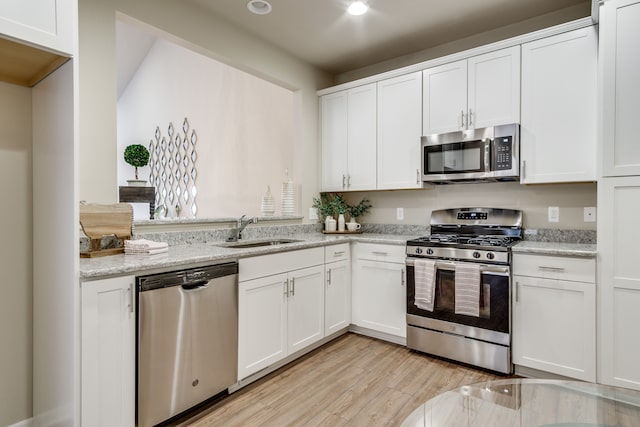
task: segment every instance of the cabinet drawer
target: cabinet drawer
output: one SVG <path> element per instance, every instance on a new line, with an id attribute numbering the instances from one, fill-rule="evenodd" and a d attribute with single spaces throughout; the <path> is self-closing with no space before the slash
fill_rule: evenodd
<path id="1" fill-rule="evenodd" d="M 242 259 L 239 260 L 239 281 L 243 281 L 296 270 L 312 266 L 324 264 L 324 247 L 306 249 L 290 251 Z"/>
<path id="2" fill-rule="evenodd" d="M 356 257 L 358 259 L 379 261 L 386 262 L 402 263 L 404 264 L 406 256 L 406 251 L 405 246 L 391 245 L 377 244 L 357 243 L 355 251 Z"/>
<path id="3" fill-rule="evenodd" d="M 350 246 L 347 242 L 343 244 L 328 246 L 324 248 L 325 259 L 325 263 L 328 263 L 336 261 L 347 260 L 350 258 Z"/>
<path id="4" fill-rule="evenodd" d="M 595 283 L 596 265 L 594 258 L 573 257 L 530 254 L 513 254 L 513 274 L 515 275 L 582 282 L 591 283 Z"/>

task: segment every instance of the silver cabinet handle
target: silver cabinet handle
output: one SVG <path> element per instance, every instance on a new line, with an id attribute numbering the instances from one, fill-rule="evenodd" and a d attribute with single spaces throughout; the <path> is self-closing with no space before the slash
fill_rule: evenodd
<path id="1" fill-rule="evenodd" d="M 291 281 L 292 286 L 291 287 L 291 291 L 290 296 L 295 296 L 295 278 L 292 278 Z"/>
<path id="2" fill-rule="evenodd" d="M 522 179 L 525 179 L 526 177 L 526 160 L 523 160 L 522 163 Z"/>
<path id="3" fill-rule="evenodd" d="M 401 269 L 401 286 L 404 286 L 405 284 L 405 269 Z"/>
<path id="4" fill-rule="evenodd" d="M 351 184 L 351 176 L 349 173 L 347 176 L 347 188 L 350 188 Z"/>
<path id="5" fill-rule="evenodd" d="M 375 251 L 371 252 L 375 255 L 383 256 L 387 256 L 388 254 L 387 252 Z"/>
<path id="6" fill-rule="evenodd" d="M 559 267 L 542 266 L 538 266 L 539 271 L 540 270 L 554 272 L 561 273 L 565 271 L 565 268 Z"/>
<path id="7" fill-rule="evenodd" d="M 420 169 L 416 169 L 416 184 L 420 184 Z"/>
<path id="8" fill-rule="evenodd" d="M 464 129 L 465 125 L 464 115 L 464 111 L 462 109 L 461 112 L 461 117 L 460 128 L 463 129 Z"/>
<path id="9" fill-rule="evenodd" d="M 288 297 L 289 293 L 289 279 L 287 279 L 287 280 L 283 282 L 284 292 L 284 296 L 287 297 Z"/>
<path id="10" fill-rule="evenodd" d="M 334 257 L 339 257 L 345 254 L 345 251 L 335 251 L 334 253 Z"/>
<path id="11" fill-rule="evenodd" d="M 342 179 L 342 186 L 343 190 L 345 188 L 346 176 L 347 175 L 343 174 Z"/>
<path id="12" fill-rule="evenodd" d="M 327 282 L 330 286 L 331 282 L 331 269 L 328 269 L 327 272 Z"/>
<path id="13" fill-rule="evenodd" d="M 128 288 L 127 289 L 127 296 L 128 302 L 127 307 L 130 313 L 134 313 L 134 291 L 135 287 L 130 283 Z"/>
<path id="14" fill-rule="evenodd" d="M 469 108 L 468 117 L 468 125 L 470 128 L 473 124 L 473 119 L 472 121 L 473 114 L 471 108 Z"/>
<path id="15" fill-rule="evenodd" d="M 515 298 L 516 304 L 519 300 L 519 282 L 516 282 L 515 294 Z"/>

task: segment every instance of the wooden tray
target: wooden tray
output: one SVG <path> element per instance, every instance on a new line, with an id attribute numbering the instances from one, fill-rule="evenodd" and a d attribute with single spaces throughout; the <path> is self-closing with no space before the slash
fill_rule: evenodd
<path id="1" fill-rule="evenodd" d="M 98 204 L 86 204 L 80 206 L 80 224 L 84 233 L 90 240 L 90 248 L 89 252 L 81 252 L 80 256 L 84 258 L 90 257 L 105 256 L 117 254 L 124 252 L 124 240 L 130 239 L 132 235 L 133 210 L 131 205 L 127 203 L 109 204 L 108 205 Z M 115 236 L 120 242 L 120 247 L 103 249 L 101 247 L 101 240 L 103 236 Z"/>
<path id="2" fill-rule="evenodd" d="M 342 231 L 329 231 L 323 230 L 322 233 L 325 234 L 362 234 L 363 231 L 360 229 L 361 230 L 349 231 L 348 230 Z"/>

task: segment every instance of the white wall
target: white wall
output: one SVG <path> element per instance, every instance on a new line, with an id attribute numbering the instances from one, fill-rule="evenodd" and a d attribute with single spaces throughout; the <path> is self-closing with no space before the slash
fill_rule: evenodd
<path id="1" fill-rule="evenodd" d="M 182 135 L 183 118 L 187 117 L 197 136 L 197 217 L 235 217 L 245 214 L 253 216 L 260 215 L 261 198 L 269 185 L 277 201 L 280 202 L 280 189 L 286 170 L 296 176 L 294 132 L 294 95 L 292 91 L 162 39 L 157 39 L 118 101 L 118 185 L 126 185 L 126 179 L 134 179 L 134 168 L 124 162 L 122 154 L 127 145 L 136 143 L 148 146 L 158 125 L 164 137 L 168 138 L 168 124 L 172 122 L 176 133 Z M 139 179 L 148 179 L 150 167 L 139 168 Z M 149 219 L 147 208 L 143 218 L 137 215 L 136 219 Z M 282 212 L 278 203 L 276 215 Z"/>
<path id="2" fill-rule="evenodd" d="M 292 177 L 297 186 L 300 207 L 309 206 L 319 187 L 318 103 L 316 89 L 331 85 L 330 77 L 269 44 L 244 32 L 204 10 L 172 0 L 117 0 L 106 2 L 102 0 L 79 0 L 80 119 L 80 199 L 95 202 L 111 203 L 117 201 L 118 181 L 116 167 L 119 155 L 116 143 L 116 90 L 115 35 L 116 14 L 120 12 L 128 17 L 150 25 L 181 45 L 294 91 L 295 118 L 293 163 L 297 166 Z"/>
<path id="3" fill-rule="evenodd" d="M 0 353 L 0 426 L 9 425 L 31 417 L 32 407 L 32 234 L 32 172 L 31 89 L 0 82 L 0 167 L 0 192 L 3 202 L 0 211 L 0 221 L 3 225 L 3 244 L 0 248 L 0 269 L 2 273 L 0 307 L 0 335 L 2 342 Z"/>
<path id="4" fill-rule="evenodd" d="M 596 222 L 584 223 L 583 218 L 583 208 L 596 206 L 597 198 L 596 183 L 544 185 L 526 186 L 516 182 L 499 183 L 455 184 L 431 186 L 418 190 L 386 191 L 363 193 L 345 193 L 346 198 L 352 205 L 366 196 L 372 203 L 373 207 L 369 213 L 358 221 L 368 223 L 392 223 L 429 225 L 431 210 L 462 207 L 488 207 L 518 209 L 524 212 L 524 228 L 550 228 L 596 230 Z M 550 224 L 547 219 L 547 206 L 560 206 L 560 222 Z M 396 210 L 400 207 L 404 208 L 404 221 L 396 220 Z"/>

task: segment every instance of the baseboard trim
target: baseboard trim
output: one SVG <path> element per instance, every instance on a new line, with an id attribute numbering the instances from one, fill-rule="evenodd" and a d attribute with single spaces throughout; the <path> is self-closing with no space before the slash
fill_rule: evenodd
<path id="1" fill-rule="evenodd" d="M 14 424 L 7 426 L 10 427 L 33 427 L 33 419 L 31 418 L 27 419 L 26 419 Z"/>

